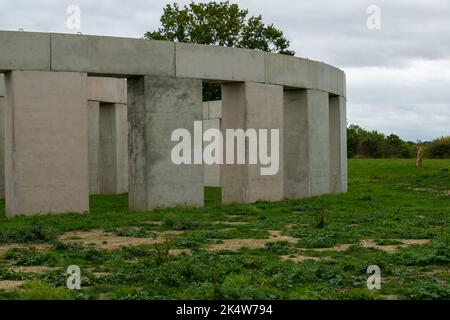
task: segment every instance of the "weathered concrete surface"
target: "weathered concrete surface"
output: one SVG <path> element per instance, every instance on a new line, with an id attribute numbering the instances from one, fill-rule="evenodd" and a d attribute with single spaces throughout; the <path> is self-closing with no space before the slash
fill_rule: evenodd
<path id="1" fill-rule="evenodd" d="M 215 46 L 201 46 L 193 44 L 181 43 L 176 43 L 176 76 L 180 77 L 219 80 L 229 80 L 263 82 L 265 81 L 265 72 L 264 53 L 259 51 L 235 48 L 230 48 Z"/>
<path id="2" fill-rule="evenodd" d="M 175 75 L 175 62 L 174 64 L 175 50 L 174 43 L 163 41 L 152 41 L 139 39 L 93 36 L 58 34 L 51 34 L 51 69 L 57 71 L 80 71 L 80 70 L 94 74 L 115 75 Z"/>
<path id="3" fill-rule="evenodd" d="M 163 41 L 66 34 L 55 34 L 0 31 L 0 42 L 5 49 L 0 52 L 0 70 L 45 70 L 87 72 L 91 75 L 108 75 L 118 77 L 138 75 L 154 75 L 224 81 L 243 81 L 264 83 L 323 91 L 346 97 L 345 73 L 335 67 L 316 61 L 283 55 L 269 54 L 254 50 L 169 42 Z"/>
<path id="4" fill-rule="evenodd" d="M 0 42 L 1 46 L 0 55 L 0 71 L 5 71 L 17 69 L 22 70 L 50 70 L 50 33 L 45 33 L 0 31 Z"/>
<path id="5" fill-rule="evenodd" d="M 128 192 L 128 140 L 127 105 L 126 107 L 127 100 L 126 79 L 121 79 L 98 77 L 88 77 L 88 96 L 90 109 L 89 122 L 90 194 L 116 194 Z"/>
<path id="6" fill-rule="evenodd" d="M 99 121 L 100 103 L 96 101 L 88 101 L 88 144 L 89 166 L 89 195 L 95 195 L 100 193 L 99 185 L 99 171 L 98 167 L 99 163 Z"/>
<path id="7" fill-rule="evenodd" d="M 249 128 L 260 129 L 280 129 L 279 153 L 280 168 L 277 174 L 264 176 L 260 172 L 261 164 L 249 165 L 225 164 L 221 166 L 222 203 L 251 203 L 259 200 L 276 201 L 283 199 L 284 195 L 283 140 L 283 88 L 280 86 L 255 83 L 236 83 L 222 85 L 222 127 L 225 142 L 225 130 L 241 128 L 245 130 Z"/>
<path id="8" fill-rule="evenodd" d="M 5 178 L 4 173 L 5 175 L 4 166 L 4 93 L 5 89 L 4 78 L 3 74 L 0 74 L 0 199 L 4 199 L 5 197 Z"/>
<path id="9" fill-rule="evenodd" d="M 326 91 L 337 95 L 346 96 L 345 75 L 341 70 L 327 64 L 307 59 L 296 57 L 268 53 L 265 57 L 265 69 L 266 75 L 265 82 L 268 83 L 282 85 L 287 87 L 311 89 Z"/>
<path id="10" fill-rule="evenodd" d="M 330 162 L 329 158 L 330 148 L 329 112 L 328 93 L 314 90 L 289 90 L 284 92 L 285 146 L 285 196 L 288 198 L 301 198 L 329 193 L 330 191 Z"/>
<path id="11" fill-rule="evenodd" d="M 88 100 L 109 103 L 113 103 L 126 104 L 127 102 L 126 79 L 121 79 L 102 77 L 88 77 Z"/>
<path id="12" fill-rule="evenodd" d="M 204 164 L 204 186 L 216 187 L 220 187 L 221 183 L 220 180 L 220 164 Z M 216 129 L 220 130 L 220 119 L 203 119 L 203 132 L 209 129 Z M 203 142 L 203 148 L 204 148 L 211 142 Z"/>
<path id="13" fill-rule="evenodd" d="M 213 101 L 203 102 L 203 132 L 209 129 L 216 129 L 220 130 L 221 126 L 222 111 L 221 110 L 221 101 L 219 100 L 217 101 Z M 220 174 L 220 164 L 204 164 L 204 185 L 214 187 L 220 187 L 221 183 Z M 211 142 L 204 142 L 203 146 L 204 148 Z"/>
<path id="14" fill-rule="evenodd" d="M 267 83 L 278 84 L 291 87 L 310 88 L 317 88 L 317 65 L 310 60 L 301 58 L 268 53 L 265 57 L 265 69 L 266 75 L 265 82 Z"/>
<path id="15" fill-rule="evenodd" d="M 6 216 L 72 212 L 87 212 L 89 208 L 89 200 L 87 106 L 87 75 L 82 73 L 37 72 L 29 71 L 12 71 L 6 75 L 5 116 L 5 156 Z"/>
<path id="16" fill-rule="evenodd" d="M 4 199 L 5 197 L 5 185 L 4 154 L 4 128 L 5 130 L 4 123 L 4 97 L 0 95 L 0 199 Z"/>
<path id="17" fill-rule="evenodd" d="M 185 128 L 193 135 L 194 121 L 202 121 L 202 83 L 198 80 L 148 76 L 128 78 L 128 112 L 129 134 L 129 209 L 137 211 L 146 211 L 154 208 L 180 205 L 203 206 L 204 202 L 203 183 L 203 165 L 175 165 L 171 160 L 171 150 L 177 143 L 169 140 L 174 129 Z M 192 143 L 192 154 L 194 148 Z"/>
<path id="18" fill-rule="evenodd" d="M 215 101 L 211 101 L 207 102 L 208 106 L 208 119 L 221 119 L 222 117 L 222 110 L 221 101 L 219 100 Z"/>
<path id="19" fill-rule="evenodd" d="M 100 103 L 99 122 L 99 135 L 98 166 L 99 194 L 116 194 L 128 192 L 128 158 L 127 141 L 128 137 L 127 122 L 127 106 L 124 104 Z"/>
<path id="20" fill-rule="evenodd" d="M 330 193 L 330 164 L 329 117 L 329 94 L 326 92 L 314 90 L 307 90 L 308 106 L 308 112 L 309 130 L 308 134 L 309 142 L 310 172 L 311 194 L 313 196 Z"/>
<path id="21" fill-rule="evenodd" d="M 342 71 L 337 68 L 323 63 L 315 62 L 315 64 L 317 67 L 317 89 L 323 91 L 329 92 L 337 95 L 346 96 L 346 88 L 345 84 L 346 82 L 345 75 Z"/>
<path id="22" fill-rule="evenodd" d="M 134 130 L 135 135 L 129 139 L 139 143 L 130 154 L 136 156 L 134 168 L 138 168 L 134 175 L 136 189 L 130 202 L 138 209 L 194 202 L 199 206 L 201 201 L 196 197 L 198 181 L 192 178 L 194 170 L 181 173 L 171 167 L 165 168 L 168 159 L 158 158 L 164 151 L 170 156 L 169 128 L 187 126 L 187 119 L 193 115 L 194 106 L 189 112 L 175 113 L 182 109 L 180 100 L 188 99 L 188 105 L 193 106 L 193 97 L 197 92 L 186 92 L 187 82 L 199 84 L 201 79 L 227 83 L 224 87 L 234 88 L 228 100 L 236 100 L 237 105 L 229 110 L 237 110 L 232 117 L 228 111 L 228 118 L 233 119 L 233 127 L 241 123 L 247 128 L 254 123 L 261 125 L 278 117 L 278 93 L 262 102 L 250 94 L 265 96 L 261 88 L 283 87 L 292 91 L 285 95 L 285 110 L 293 113 L 293 118 L 286 116 L 281 121 L 290 122 L 285 131 L 286 138 L 293 142 L 286 143 L 293 150 L 307 150 L 303 155 L 292 151 L 286 151 L 287 158 L 283 166 L 288 171 L 283 186 L 287 196 L 299 197 L 347 191 L 345 129 L 345 107 L 346 85 L 345 73 L 335 67 L 316 61 L 243 49 L 121 38 L 74 35 L 0 31 L 0 71 L 18 70 L 67 71 L 117 77 L 152 76 L 141 81 L 145 84 L 139 94 L 132 94 L 144 107 L 135 107 L 131 115 L 140 112 L 146 117 L 133 122 L 140 124 Z M 89 80 L 88 100 L 121 104 L 126 104 L 124 80 L 107 79 L 108 84 L 102 84 L 100 79 Z M 255 200 L 252 173 L 260 171 L 250 166 L 244 170 L 240 167 L 229 174 L 247 184 L 236 192 L 248 201 Z M 203 118 L 218 119 L 219 111 L 211 104 L 203 113 Z M 262 180 L 255 183 L 268 190 L 274 186 L 278 191 L 278 185 Z M 98 177 L 96 188 L 92 179 L 88 182 L 91 190 L 100 189 Z M 103 145 L 104 150 L 114 150 L 113 145 L 110 140 Z M 113 156 L 105 167 L 111 169 L 111 164 L 119 158 Z M 306 122 L 306 126 L 298 128 L 295 122 L 296 116 L 299 122 Z M 166 112 L 167 105 L 176 106 L 177 111 Z M 306 169 L 298 165 L 299 160 L 308 162 Z M 299 100 L 306 110 L 295 110 Z M 256 103 L 264 106 L 253 113 Z M 199 112 L 198 121 L 202 118 L 202 108 L 200 103 Z M 156 83 L 156 89 L 150 89 L 149 82 Z M 238 199 L 231 191 L 229 199 Z M 175 190 L 177 197 L 170 196 L 171 190 Z M 104 117 L 115 118 L 106 112 Z M 51 98 L 43 98 L 43 104 Z M 136 176 L 146 173 L 141 179 Z M 121 184 L 117 178 L 115 186 Z M 42 114 L 49 108 L 43 107 Z M 99 112 L 98 123 L 102 122 Z M 103 131 L 113 128 L 106 126 Z M 276 190 L 274 198 L 279 198 Z M 2 89 L 0 76 L 0 95 Z M 239 105 L 245 112 L 238 110 Z M 292 102 L 292 108 L 286 107 Z"/>
<path id="23" fill-rule="evenodd" d="M 4 76 L 3 74 L 0 74 L 0 97 L 4 97 L 5 92 L 3 91 L 5 91 Z"/>
<path id="24" fill-rule="evenodd" d="M 284 134 L 285 148 L 284 167 L 285 171 L 284 188 L 286 198 L 295 199 L 303 198 L 311 196 L 310 183 L 310 168 L 308 134 L 309 129 L 308 112 L 308 101 L 307 90 L 290 90 L 284 92 Z"/>
<path id="25" fill-rule="evenodd" d="M 347 125 L 346 120 L 346 99 L 340 96 L 329 96 L 330 118 L 330 185 L 330 192 L 337 193 L 347 192 L 347 144 L 346 129 Z"/>

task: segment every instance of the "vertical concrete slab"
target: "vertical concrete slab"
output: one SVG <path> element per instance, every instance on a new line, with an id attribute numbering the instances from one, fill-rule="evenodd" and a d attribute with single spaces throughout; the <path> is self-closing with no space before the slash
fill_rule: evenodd
<path id="1" fill-rule="evenodd" d="M 287 198 L 297 199 L 317 195 L 325 194 L 330 192 L 330 162 L 329 158 L 330 150 L 329 112 L 328 93 L 315 90 L 300 89 L 285 91 L 284 94 L 285 130 L 284 135 L 286 140 L 285 149 L 285 193 Z"/>
<path id="2" fill-rule="evenodd" d="M 340 96 L 330 95 L 329 99 L 330 117 L 330 186 L 330 192 L 337 193 L 347 192 L 347 149 L 346 126 L 346 101 L 344 97 Z"/>
<path id="3" fill-rule="evenodd" d="M 285 175 L 285 197 L 291 199 L 298 199 L 311 196 L 310 181 L 310 166 L 309 147 L 308 130 L 309 126 L 308 115 L 308 99 L 307 90 L 290 90 L 284 92 L 284 123 L 285 159 L 284 163 Z"/>
<path id="4" fill-rule="evenodd" d="M 283 88 L 280 86 L 255 83 L 236 83 L 232 84 L 223 84 L 222 89 L 222 129 L 226 145 L 226 129 L 270 129 L 279 129 L 279 150 L 270 150 L 270 143 L 268 149 L 270 154 L 279 151 L 279 171 L 274 175 L 261 175 L 260 169 L 263 165 L 239 164 L 225 164 L 221 166 L 222 203 L 229 203 L 237 202 L 242 203 L 251 203 L 259 200 L 276 201 L 283 199 L 284 193 L 283 174 L 284 176 L 283 160 L 284 156 L 283 149 Z M 248 142 L 246 148 L 248 154 Z"/>
<path id="5" fill-rule="evenodd" d="M 307 90 L 308 100 L 308 120 L 309 124 L 308 128 L 309 146 L 310 173 L 311 195 L 312 196 L 320 195 L 330 193 L 330 160 L 329 107 L 329 97 L 327 92 L 312 90 Z"/>
<path id="6" fill-rule="evenodd" d="M 5 197 L 5 184 L 4 155 L 4 128 L 4 97 L 0 96 L 0 199 L 4 199 Z"/>
<path id="7" fill-rule="evenodd" d="M 99 194 L 116 194 L 128 192 L 128 164 L 127 141 L 128 137 L 127 126 L 127 109 L 125 104 L 111 103 L 100 103 L 99 114 L 99 137 L 98 160 L 98 168 Z"/>
<path id="8" fill-rule="evenodd" d="M 99 162 L 99 113 L 100 103 L 96 101 L 88 101 L 88 143 L 89 165 L 89 189 L 90 195 L 94 195 L 99 194 L 99 172 L 98 168 Z"/>
<path id="9" fill-rule="evenodd" d="M 211 187 L 220 187 L 220 164 L 204 164 L 204 185 Z M 209 129 L 215 129 L 220 130 L 220 119 L 207 119 L 203 121 L 203 132 Z M 211 142 L 203 142 L 203 148 L 204 148 Z"/>
<path id="10" fill-rule="evenodd" d="M 6 74 L 5 117 L 5 134 L 6 216 L 72 212 L 86 213 L 89 209 L 88 141 L 87 75 L 82 73 L 26 71 L 13 71 Z"/>
<path id="11" fill-rule="evenodd" d="M 4 199 L 5 197 L 5 183 L 4 158 L 4 91 L 5 89 L 4 78 L 3 74 L 0 74 L 0 199 Z"/>
<path id="12" fill-rule="evenodd" d="M 157 207 L 165 207 L 181 205 L 195 206 L 199 207 L 204 205 L 203 176 L 203 166 L 199 164 L 185 164 L 177 165 L 172 162 L 171 157 L 172 148 L 179 142 L 171 142 L 172 131 L 179 128 L 187 129 L 193 138 L 194 121 L 202 121 L 202 82 L 198 80 L 158 76 L 143 76 L 128 79 L 129 162 L 129 209 L 136 211 L 144 211 L 151 210 Z M 192 142 L 192 155 L 194 150 Z"/>

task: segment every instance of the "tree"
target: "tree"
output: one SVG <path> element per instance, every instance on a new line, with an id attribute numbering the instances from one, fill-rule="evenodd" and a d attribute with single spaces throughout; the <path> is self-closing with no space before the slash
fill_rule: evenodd
<path id="1" fill-rule="evenodd" d="M 294 51 L 289 49 L 290 44 L 281 30 L 277 29 L 273 24 L 265 25 L 262 19 L 261 15 L 248 17 L 248 10 L 240 9 L 237 4 L 230 4 L 229 1 L 198 3 L 193 2 L 181 8 L 175 3 L 166 5 L 160 18 L 161 26 L 156 31 L 146 32 L 144 36 L 146 39 L 203 44 L 252 49 L 289 55 L 295 55 Z M 220 85 L 212 83 L 204 83 L 203 96 L 204 101 L 220 99 Z"/>
<path id="2" fill-rule="evenodd" d="M 362 140 L 367 136 L 368 132 L 362 128 L 357 125 L 351 124 L 347 129 L 347 154 L 348 158 L 352 158 L 360 153 L 361 145 Z"/>
<path id="3" fill-rule="evenodd" d="M 383 156 L 383 152 L 385 148 L 385 137 L 383 134 L 376 131 L 372 131 L 367 134 L 367 135 L 362 141 L 361 143 L 364 150 L 364 154 L 369 157 L 376 158 L 382 158 Z"/>
<path id="4" fill-rule="evenodd" d="M 176 3 L 166 5 L 160 20 L 162 25 L 157 31 L 150 32 L 146 32 L 144 36 L 146 39 L 161 40 L 202 44 L 215 45 L 253 49 L 289 55 L 295 55 L 294 51 L 289 49 L 290 42 L 284 37 L 282 30 L 277 29 L 273 24 L 265 25 L 260 14 L 259 16 L 247 17 L 249 11 L 240 9 L 237 4 L 230 4 L 228 0 L 224 2 L 192 3 L 181 8 Z"/>

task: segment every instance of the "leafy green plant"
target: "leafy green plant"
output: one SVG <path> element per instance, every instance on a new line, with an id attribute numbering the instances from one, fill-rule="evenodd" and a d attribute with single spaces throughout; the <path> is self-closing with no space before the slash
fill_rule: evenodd
<path id="1" fill-rule="evenodd" d="M 17 294 L 19 300 L 70 300 L 74 299 L 74 298 L 70 291 L 63 287 L 54 287 L 42 281 L 38 280 L 34 280 L 27 284 L 22 291 Z"/>
<path id="2" fill-rule="evenodd" d="M 318 229 L 323 228 L 328 224 L 329 213 L 327 208 L 321 208 L 320 209 L 316 211 L 314 227 Z"/>

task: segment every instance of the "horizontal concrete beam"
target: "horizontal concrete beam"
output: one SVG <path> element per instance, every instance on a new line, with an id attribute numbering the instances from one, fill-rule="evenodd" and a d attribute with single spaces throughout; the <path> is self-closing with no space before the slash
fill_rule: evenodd
<path id="1" fill-rule="evenodd" d="M 264 82 L 265 78 L 264 53 L 260 51 L 236 48 L 232 48 L 216 46 L 209 46 L 181 43 L 176 43 L 176 77 L 196 78 L 207 80 L 234 81 L 241 81 Z"/>
<path id="2" fill-rule="evenodd" d="M 171 76 L 225 82 L 251 82 L 272 84 L 292 88 L 300 88 L 318 90 L 345 97 L 346 93 L 345 76 L 344 72 L 327 64 L 307 59 L 246 49 L 138 39 L 68 34 L 58 34 L 0 31 L 0 71 L 17 70 L 41 70 L 85 72 L 91 75 L 122 77 L 137 75 Z"/>
<path id="3" fill-rule="evenodd" d="M 127 92 L 126 88 L 127 84 L 125 79 L 119 79 L 103 77 L 88 77 L 88 100 L 103 102 L 112 103 L 127 104 Z"/>
<path id="4" fill-rule="evenodd" d="M 17 32 L 7 31 L 0 31 L 0 71 L 17 70 L 28 70 L 45 71 L 50 70 L 50 34 L 46 33 Z"/>
<path id="5" fill-rule="evenodd" d="M 51 34 L 51 66 L 53 71 L 75 71 L 82 70 L 92 74 L 115 75 L 162 75 L 173 76 L 175 73 L 174 56 L 174 43 L 163 41 L 151 41 L 139 39 L 96 36 L 75 35 L 61 34 Z"/>

